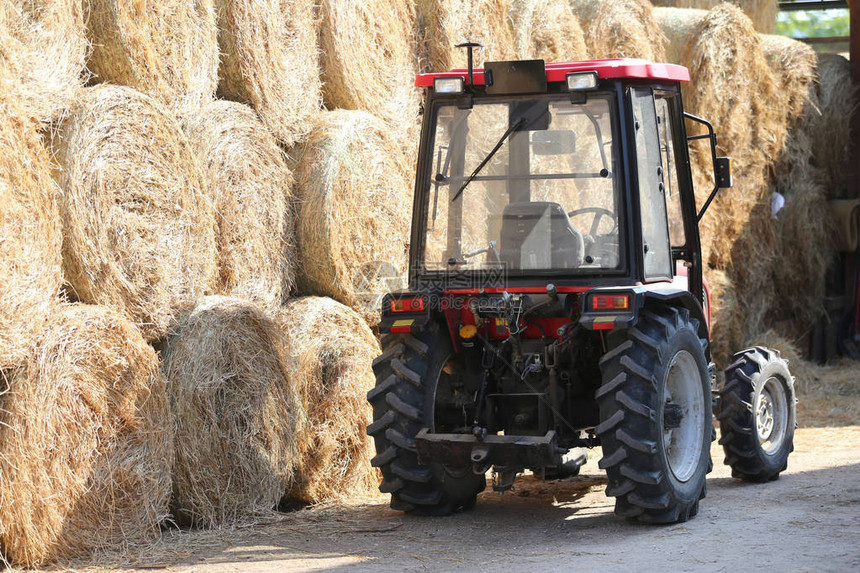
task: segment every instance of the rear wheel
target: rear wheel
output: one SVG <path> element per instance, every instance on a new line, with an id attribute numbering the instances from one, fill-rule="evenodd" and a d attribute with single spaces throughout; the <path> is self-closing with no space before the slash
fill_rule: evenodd
<path id="1" fill-rule="evenodd" d="M 426 515 L 445 515 L 474 506 L 477 494 L 486 487 L 485 475 L 474 475 L 471 467 L 449 467 L 438 464 L 423 465 L 418 460 L 413 437 L 423 428 L 436 429 L 434 421 L 436 394 L 439 386 L 448 384 L 450 375 L 446 366 L 452 354 L 447 334 L 438 332 L 415 336 L 404 334 L 387 335 L 383 340 L 383 354 L 373 362 L 377 384 L 367 395 L 373 407 L 373 422 L 366 430 L 374 438 L 377 454 L 372 460 L 372 465 L 381 469 L 383 476 L 380 492 L 391 494 L 391 508 Z"/>
<path id="2" fill-rule="evenodd" d="M 778 351 L 760 347 L 755 347 L 736 354 L 734 361 L 726 371 L 726 382 L 720 392 L 718 414 L 721 436 L 720 442 L 725 451 L 725 463 L 731 466 L 733 477 L 755 482 L 764 482 L 777 479 L 780 473 L 786 469 L 788 457 L 793 448 L 793 437 L 796 424 L 796 402 L 794 390 L 794 380 L 788 369 L 787 362 L 781 358 Z"/>
<path id="3" fill-rule="evenodd" d="M 705 476 L 712 468 L 709 444 L 715 437 L 710 411 L 710 391 L 705 354 L 706 342 L 698 337 L 698 324 L 684 309 L 666 308 L 642 310 L 637 326 L 613 333 L 609 341 L 610 350 L 601 360 L 602 384 L 597 393 L 601 422 L 595 430 L 601 439 L 603 456 L 598 465 L 608 473 L 607 495 L 616 497 L 615 514 L 644 522 L 665 523 L 684 521 L 697 514 L 699 500 L 705 496 Z"/>

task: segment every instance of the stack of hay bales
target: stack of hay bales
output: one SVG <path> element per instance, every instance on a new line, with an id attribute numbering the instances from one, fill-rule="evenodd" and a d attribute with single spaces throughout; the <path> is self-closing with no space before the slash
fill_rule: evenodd
<path id="1" fill-rule="evenodd" d="M 378 485 L 378 476 L 371 466 L 372 444 L 364 429 L 371 421 L 372 411 L 365 395 L 376 384 L 371 363 L 380 353 L 379 343 L 361 317 L 349 308 L 330 299 L 319 297 L 303 297 L 289 302 L 282 311 L 279 322 L 284 333 L 287 352 L 287 372 L 301 399 L 303 411 L 299 431 L 296 480 L 288 495 L 289 500 L 305 503 L 316 503 L 324 501 L 346 501 L 372 493 Z"/>
<path id="2" fill-rule="evenodd" d="M 87 556 L 91 550 L 133 546 L 152 542 L 159 534 L 158 526 L 167 516 L 173 443 L 169 425 L 167 393 L 156 354 L 130 322 L 120 314 L 98 306 L 66 305 L 56 308 L 24 366 L 11 372 L 6 390 L 0 397 L 0 544 L 5 558 L 15 564 L 32 567 L 57 559 Z"/>
<path id="3" fill-rule="evenodd" d="M 758 31 L 767 34 L 774 34 L 776 29 L 776 22 L 779 9 L 777 0 L 652 0 L 653 6 L 702 9 L 707 10 L 727 1 L 741 8 L 753 23 Z"/>
<path id="4" fill-rule="evenodd" d="M 292 175 L 286 163 L 286 157 L 273 136 L 264 126 L 253 110 L 242 104 L 225 101 L 216 101 L 204 107 L 188 125 L 189 137 L 203 168 L 215 209 L 217 225 L 218 281 L 216 290 L 220 293 L 241 296 L 273 312 L 278 309 L 294 284 L 295 244 L 291 203 L 292 195 Z"/>
<path id="5" fill-rule="evenodd" d="M 512 0 L 416 0 L 417 17 L 419 32 L 421 63 L 422 71 L 439 71 L 466 67 L 466 50 L 456 49 L 455 45 L 468 41 L 481 43 L 484 48 L 475 52 L 475 67 L 481 67 L 482 62 L 516 59 L 514 32 L 511 25 Z"/>
<path id="6" fill-rule="evenodd" d="M 543 59 L 547 62 L 582 60 L 589 59 L 589 50 L 586 44 L 585 36 L 579 21 L 567 0 L 513 0 L 511 10 L 511 20 L 514 30 L 514 38 L 517 57 L 521 59 Z"/>
<path id="7" fill-rule="evenodd" d="M 304 293 L 329 296 L 353 308 L 372 324 L 379 323 L 379 310 L 375 294 L 405 285 L 412 198 L 411 178 L 400 141 L 386 127 L 382 121 L 365 112 L 346 110 L 322 112 L 317 118 L 309 139 L 294 152 L 297 201 L 297 234 L 301 267 L 298 277 L 299 290 Z"/>
<path id="8" fill-rule="evenodd" d="M 48 154 L 42 145 L 35 120 L 26 112 L 15 98 L 0 93 L 0 227 L 0 349 L 0 369 L 13 368 L 23 363 L 33 342 L 60 291 L 62 283 L 61 249 L 62 239 L 57 202 L 59 191 L 52 179 Z"/>
<path id="9" fill-rule="evenodd" d="M 48 122 L 58 119 L 74 97 L 81 84 L 88 51 L 88 44 L 84 29 L 84 17 L 81 0 L 4 0 L 0 5 L 0 90 L 5 94 L 14 94 L 20 100 L 25 112 L 43 122 Z"/>
<path id="10" fill-rule="evenodd" d="M 414 4 L 400 0 L 375 0 L 371 2 L 344 2 L 337 0 L 323 0 L 320 9 L 321 66 L 324 101 L 328 109 L 346 109 L 363 110 L 377 114 L 393 127 L 404 124 L 404 118 L 417 117 L 418 102 L 416 91 L 413 87 L 417 63 L 414 32 L 415 24 Z"/>
<path id="11" fill-rule="evenodd" d="M 821 54 L 819 58 L 818 71 L 821 89 L 818 103 L 820 111 L 810 128 L 814 161 L 821 168 L 827 195 L 832 198 L 847 196 L 847 175 L 850 171 L 851 151 L 854 144 L 851 137 L 851 127 L 849 119 L 857 106 L 857 89 L 853 84 L 851 74 L 851 64 L 842 56 L 835 54 Z"/>
<path id="12" fill-rule="evenodd" d="M 59 165 L 57 179 L 63 191 L 61 205 L 64 238 L 63 257 L 65 274 L 78 300 L 119 308 L 128 314 L 150 342 L 164 337 L 176 316 L 213 287 L 215 276 L 215 220 L 211 201 L 206 195 L 206 184 L 191 147 L 176 121 L 154 100 L 130 88 L 105 85 L 89 88 L 76 102 L 52 142 Z"/>
<path id="13" fill-rule="evenodd" d="M 712 122 L 718 138 L 717 154 L 733 157 L 734 187 L 719 193 L 700 225 L 704 261 L 712 268 L 726 271 L 739 299 L 746 301 L 745 310 L 738 306 L 732 309 L 715 307 L 715 312 L 742 312 L 746 336 L 761 330 L 774 292 L 770 260 L 776 247 L 775 223 L 770 214 L 771 193 L 766 182 L 772 165 L 785 143 L 788 119 L 774 103 L 779 100 L 776 79 L 767 59 L 759 36 L 748 17 L 738 8 L 728 3 L 708 11 L 667 8 L 654 9 L 654 15 L 669 40 L 667 56 L 690 69 L 691 82 L 682 86 L 686 110 Z M 713 188 L 709 145 L 701 143 L 691 147 L 697 203 L 702 205 Z M 736 323 L 735 319 L 724 317 L 722 323 Z M 716 338 L 724 334 L 717 330 Z"/>
<path id="14" fill-rule="evenodd" d="M 815 322 L 822 313 L 825 293 L 825 277 L 829 262 L 834 253 L 823 171 L 814 157 L 813 130 L 820 114 L 818 75 L 818 56 L 810 46 L 782 36 L 762 35 L 762 43 L 779 82 L 779 99 L 772 104 L 778 107 L 788 120 L 788 133 L 785 146 L 774 165 L 772 176 L 772 189 L 785 197 L 785 206 L 778 214 L 777 228 L 778 244 L 772 259 L 772 277 L 775 288 L 772 311 L 775 318 L 793 319 L 801 332 Z"/>
<path id="15" fill-rule="evenodd" d="M 285 145 L 292 145 L 307 136 L 311 128 L 312 117 L 321 106 L 321 84 L 317 40 L 318 25 L 315 10 L 316 0 L 216 0 L 215 4 L 218 16 L 218 40 L 222 56 L 219 72 L 219 93 L 223 97 L 252 105 L 275 136 Z"/>
<path id="16" fill-rule="evenodd" d="M 98 81 L 130 86 L 158 100 L 180 117 L 193 113 L 215 96 L 219 58 L 213 0 L 197 0 L 193 3 L 182 0 L 160 0 L 156 2 L 140 2 L 132 0 L 84 0 L 88 37 L 94 47 L 88 65 Z"/>
<path id="17" fill-rule="evenodd" d="M 629 57 L 661 62 L 665 60 L 665 38 L 654 18 L 651 3 L 646 0 L 570 0 L 571 5 L 585 28 L 586 39 L 593 58 L 610 58 Z"/>
<path id="18" fill-rule="evenodd" d="M 169 339 L 162 356 L 171 400 L 176 449 L 176 462 L 173 468 L 173 495 L 171 503 L 174 516 L 179 522 L 204 527 L 225 526 L 271 512 L 278 504 L 292 483 L 296 449 L 296 429 L 302 416 L 295 386 L 288 379 L 288 363 L 282 336 L 274 320 L 253 305 L 237 298 L 215 296 L 202 299 L 195 309 L 182 317 L 176 333 Z"/>

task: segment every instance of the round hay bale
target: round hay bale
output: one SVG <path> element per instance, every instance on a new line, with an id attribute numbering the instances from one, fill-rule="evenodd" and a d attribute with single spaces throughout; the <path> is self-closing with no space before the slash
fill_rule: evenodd
<path id="1" fill-rule="evenodd" d="M 570 0 L 573 8 L 585 28 L 586 39 L 593 58 L 608 58 L 631 57 L 657 62 L 665 61 L 665 38 L 654 18 L 652 6 L 648 0 Z"/>
<path id="2" fill-rule="evenodd" d="M 266 128 L 253 110 L 241 103 L 217 101 L 205 106 L 188 126 L 189 137 L 206 175 L 210 195 L 214 203 L 218 228 L 216 240 L 218 252 L 218 293 L 244 297 L 271 311 L 277 310 L 293 287 L 295 251 L 294 220 L 290 202 L 292 195 L 292 175 L 286 163 L 286 157 L 274 137 Z"/>
<path id="3" fill-rule="evenodd" d="M 851 171 L 852 143 L 850 118 L 857 106 L 857 92 L 852 83 L 850 62 L 840 55 L 832 54 L 820 54 L 819 59 L 818 72 L 820 80 L 820 98 L 819 102 L 820 114 L 813 123 L 811 130 L 815 163 L 822 168 L 825 188 L 829 197 L 847 197 L 847 177 Z"/>
<path id="4" fill-rule="evenodd" d="M 0 68 L 5 68 L 4 73 L 14 77 L 4 79 L 2 88 L 14 90 L 27 113 L 43 122 L 50 122 L 59 118 L 70 104 L 84 80 L 85 64 L 89 47 L 85 33 L 82 0 L 4 0 L 0 5 Z"/>
<path id="5" fill-rule="evenodd" d="M 726 269 L 735 258 L 736 264 L 746 264 L 748 259 L 733 246 L 748 221 L 755 206 L 769 204 L 770 200 L 765 179 L 770 167 L 784 144 L 787 125 L 786 117 L 773 104 L 778 101 L 776 81 L 761 45 L 761 40 L 750 21 L 737 6 L 723 4 L 707 12 L 664 8 L 656 9 L 652 12 L 669 39 L 669 52 L 680 54 L 677 61 L 690 69 L 692 81 L 682 86 L 686 110 L 711 121 L 718 136 L 718 154 L 733 157 L 735 187 L 718 194 L 703 222 L 703 254 L 712 267 Z M 709 145 L 702 142 L 691 146 L 698 204 L 702 204 L 713 188 Z"/>
<path id="6" fill-rule="evenodd" d="M 512 24 L 514 29 L 517 57 L 521 59 L 542 59 L 546 62 L 571 61 L 588 59 L 589 52 L 579 19 L 574 14 L 567 0 L 513 0 L 511 12 Z"/>
<path id="7" fill-rule="evenodd" d="M 107 305 L 127 312 L 149 342 L 163 337 L 177 315 L 213 286 L 216 268 L 214 211 L 206 193 L 205 181 L 188 141 L 177 124 L 156 101 L 130 88 L 105 85 L 87 89 L 73 107 L 70 116 L 63 121 L 52 143 L 60 166 L 57 177 L 62 189 L 61 210 L 64 232 L 63 259 L 66 278 L 80 301 Z"/>
<path id="8" fill-rule="evenodd" d="M 172 511 L 178 522 L 207 528 L 233 525 L 272 512 L 290 486 L 296 449 L 296 424 L 301 415 L 296 393 L 287 376 L 287 366 L 282 335 L 275 321 L 255 306 L 238 298 L 213 296 L 203 298 L 195 309 L 182 318 L 176 334 L 170 337 L 163 353 L 163 370 L 168 382 L 174 425 L 176 460 L 173 469 Z"/>
<path id="9" fill-rule="evenodd" d="M 708 10 L 727 1 L 741 8 L 750 19 L 758 31 L 768 34 L 774 34 L 776 30 L 776 22 L 779 9 L 777 0 L 652 0 L 653 6 L 684 8 L 703 9 Z"/>
<path id="10" fill-rule="evenodd" d="M 474 52 L 475 67 L 482 67 L 482 62 L 516 59 L 515 39 L 511 19 L 512 0 L 416 0 L 417 18 L 422 46 L 419 51 L 423 61 L 422 71 L 443 71 L 455 68 L 465 68 L 467 63 L 466 49 L 455 49 L 455 45 L 468 41 L 481 43 L 484 47 Z"/>
<path id="11" fill-rule="evenodd" d="M 136 88 L 160 101 L 180 117 L 194 113 L 213 98 L 217 86 L 218 50 L 216 20 L 213 0 L 160 0 L 156 2 L 141 2 L 133 0 L 86 0 L 87 14 L 87 34 L 94 48 L 88 65 L 99 81 L 120 84 Z"/>
<path id="12" fill-rule="evenodd" d="M 297 235 L 301 262 L 298 280 L 300 293 L 329 296 L 355 309 L 373 326 L 379 322 L 379 299 L 381 294 L 405 285 L 412 198 L 412 179 L 400 149 L 404 147 L 382 121 L 365 112 L 338 110 L 320 113 L 309 140 L 294 153 L 297 163 L 295 170 L 298 207 Z"/>
<path id="13" fill-rule="evenodd" d="M 32 343 L 59 292 L 63 281 L 61 252 L 62 236 L 57 202 L 59 189 L 51 178 L 50 160 L 37 131 L 38 126 L 11 96 L 0 94 L 0 175 L 0 297 L 0 369 L 14 368 L 23 364 Z"/>
<path id="14" fill-rule="evenodd" d="M 320 9 L 320 27 L 321 61 L 324 102 L 329 109 L 359 109 L 373 113 L 390 123 L 395 125 L 417 118 L 418 95 L 414 85 L 414 77 L 417 67 L 414 4 L 400 0 L 375 0 L 368 2 L 344 2 L 340 0 L 323 0 Z"/>
<path id="15" fill-rule="evenodd" d="M 769 258 L 772 268 L 769 278 L 773 286 L 771 304 L 775 317 L 791 320 L 798 331 L 810 331 L 824 310 L 825 280 L 828 266 L 835 256 L 832 245 L 834 231 L 827 204 L 823 173 L 813 158 L 813 124 L 819 115 L 818 56 L 809 45 L 782 36 L 762 35 L 762 44 L 779 82 L 779 100 L 773 104 L 778 105 L 788 120 L 788 133 L 785 147 L 774 165 L 771 187 L 785 197 L 785 207 L 777 214 L 776 229 L 777 243 Z"/>
<path id="16" fill-rule="evenodd" d="M 87 305 L 61 305 L 53 313 L 25 366 L 11 374 L 7 392 L 0 397 L 0 544 L 4 557 L 17 566 L 32 567 L 55 560 L 86 556 L 97 550 L 129 548 L 154 542 L 159 537 L 159 524 L 167 518 L 173 448 L 166 389 L 156 354 L 132 324 L 120 314 L 106 308 Z"/>
<path id="17" fill-rule="evenodd" d="M 251 104 L 260 115 L 263 121 L 282 143 L 289 146 L 304 138 L 310 132 L 312 116 L 321 108 L 321 88 L 319 58 L 317 43 L 318 24 L 315 12 L 316 0 L 215 0 L 218 17 L 218 39 L 222 56 L 219 72 L 219 93 L 225 98 Z"/>
<path id="18" fill-rule="evenodd" d="M 288 495 L 289 500 L 305 503 L 328 501 L 343 501 L 373 494 L 378 486 L 378 477 L 370 462 L 373 455 L 372 444 L 365 428 L 372 420 L 372 411 L 365 395 L 376 385 L 371 363 L 381 353 L 379 344 L 368 326 L 357 313 L 332 299 L 319 297 L 305 297 L 289 301 L 280 315 L 280 324 L 285 335 L 289 379 L 298 393 L 305 414 L 299 433 L 296 480 Z"/>

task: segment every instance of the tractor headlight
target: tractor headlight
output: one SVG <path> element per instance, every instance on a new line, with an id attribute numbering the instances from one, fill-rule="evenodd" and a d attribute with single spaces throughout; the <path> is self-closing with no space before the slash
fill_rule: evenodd
<path id="1" fill-rule="evenodd" d="M 589 90 L 597 88 L 598 82 L 598 77 L 597 72 L 593 71 L 588 72 L 574 72 L 566 74 L 567 86 L 568 91 L 578 91 Z"/>
<path id="2" fill-rule="evenodd" d="M 436 77 L 434 80 L 434 90 L 440 94 L 459 94 L 464 92 L 464 79 L 461 77 Z"/>

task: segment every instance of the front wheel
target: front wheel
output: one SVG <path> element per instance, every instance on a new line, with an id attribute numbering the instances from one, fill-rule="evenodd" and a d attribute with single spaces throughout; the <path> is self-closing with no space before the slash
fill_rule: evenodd
<path id="1" fill-rule="evenodd" d="M 600 412 L 600 423 L 595 430 L 601 440 L 603 456 L 598 465 L 606 471 L 609 481 L 606 494 L 616 497 L 615 514 L 643 522 L 670 523 L 685 521 L 697 513 L 699 500 L 704 497 L 706 475 L 712 468 L 709 445 L 714 433 L 710 409 L 710 391 L 705 354 L 706 340 L 698 338 L 698 322 L 690 318 L 687 310 L 664 307 L 642 310 L 636 326 L 613 333 L 608 342 L 610 349 L 601 360 L 602 384 L 596 394 Z"/>
<path id="2" fill-rule="evenodd" d="M 788 456 L 793 449 L 793 439 L 796 422 L 796 401 L 794 389 L 794 380 L 788 369 L 787 362 L 781 358 L 778 351 L 756 346 L 736 354 L 735 359 L 726 371 L 726 382 L 720 393 L 718 407 L 721 437 L 720 442 L 724 449 L 726 464 L 731 466 L 733 477 L 753 482 L 763 482 L 775 480 L 787 467 Z"/>

